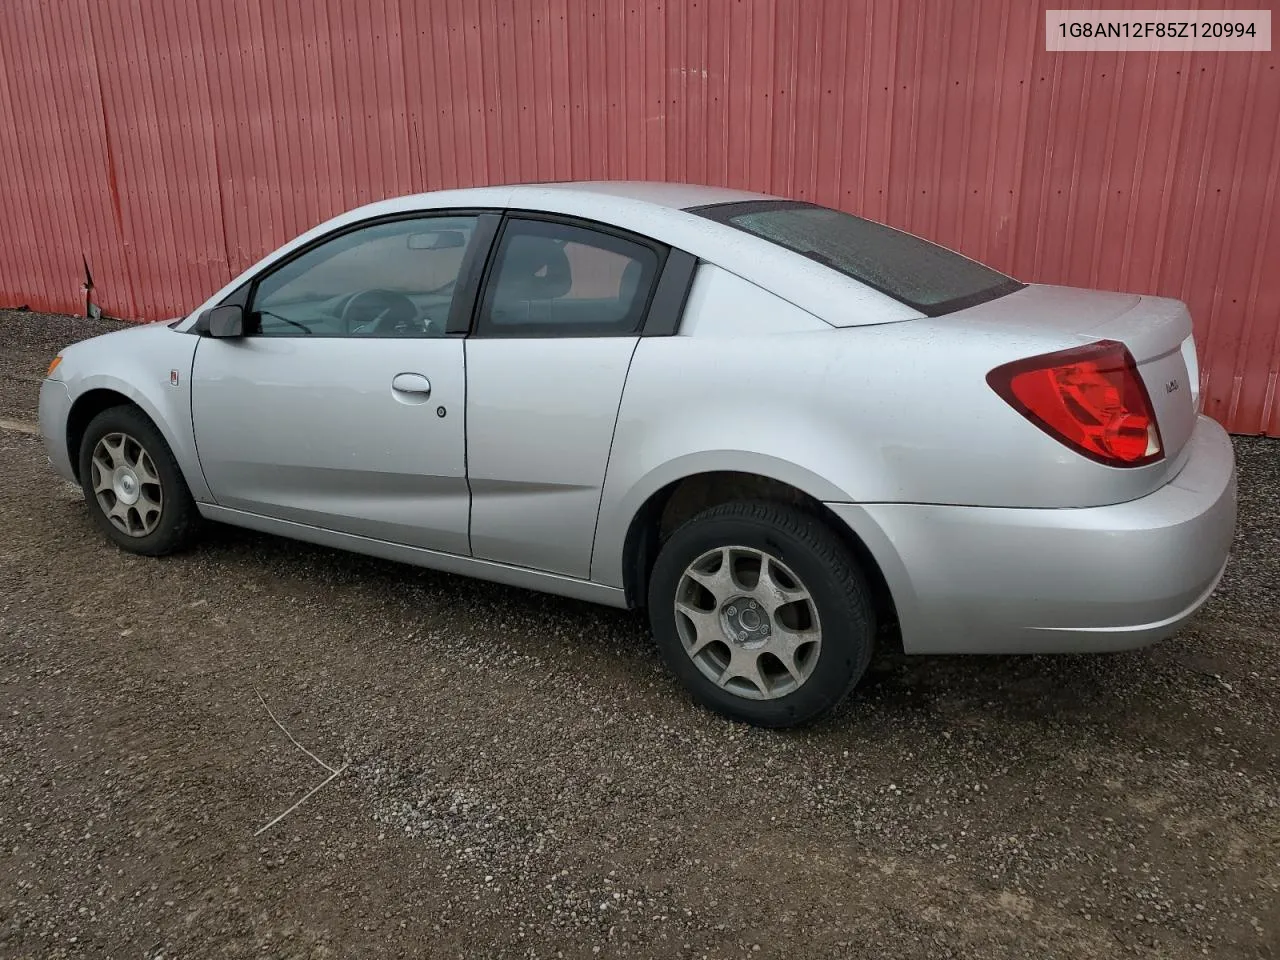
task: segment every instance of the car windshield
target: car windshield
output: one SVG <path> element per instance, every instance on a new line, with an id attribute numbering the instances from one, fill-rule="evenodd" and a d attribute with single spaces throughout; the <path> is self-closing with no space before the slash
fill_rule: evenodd
<path id="1" fill-rule="evenodd" d="M 804 202 L 779 200 L 726 203 L 696 207 L 689 211 L 772 242 L 814 260 L 888 295 L 928 316 L 940 316 L 1000 297 L 1023 288 L 1024 284 L 950 250 L 910 234 L 844 212 Z"/>

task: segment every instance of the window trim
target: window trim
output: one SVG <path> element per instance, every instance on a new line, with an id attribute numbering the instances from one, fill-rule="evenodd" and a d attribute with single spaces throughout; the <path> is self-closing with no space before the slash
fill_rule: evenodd
<path id="1" fill-rule="evenodd" d="M 1003 297 L 1025 288 L 1027 284 L 1005 274 L 988 265 L 928 239 L 866 217 L 807 201 L 780 199 L 760 199 L 706 204 L 685 208 L 688 212 L 772 244 L 778 248 L 813 261 L 827 267 L 838 274 L 872 289 L 929 317 L 943 316 Z M 823 261 L 731 222 L 733 217 L 759 212 L 791 210 L 806 209 L 831 210 L 909 236 L 975 264 L 1004 278 L 1004 282 L 983 290 L 934 304 L 921 304 L 910 300 L 868 279 L 847 273 Z"/>
<path id="2" fill-rule="evenodd" d="M 493 208 L 434 208 L 411 211 L 404 211 L 365 219 L 342 226 L 310 241 L 270 264 L 223 299 L 218 305 L 238 304 L 245 310 L 247 322 L 252 322 L 252 306 L 261 282 L 303 256 L 331 241 L 365 228 L 403 221 L 458 217 L 476 217 L 477 223 L 461 264 L 446 325 L 445 337 L 466 335 L 468 322 L 473 313 L 480 287 L 480 274 L 488 260 L 503 212 Z M 317 339 L 336 340 L 359 339 L 341 335 L 315 334 L 299 334 L 295 337 L 283 335 L 271 339 Z M 207 333 L 207 321 L 203 314 L 191 331 L 197 333 Z M 258 336 L 256 329 L 246 335 L 252 337 Z M 369 337 L 364 339 L 389 339 L 378 337 Z M 412 339 L 443 339 L 438 337 Z"/>
<path id="3" fill-rule="evenodd" d="M 480 311 L 503 230 L 510 219 L 539 220 L 581 227 L 649 247 L 659 256 L 658 270 L 647 299 L 638 329 L 627 333 L 591 334 L 595 336 L 670 336 L 678 334 L 700 259 L 686 251 L 615 225 L 587 218 L 541 210 L 462 207 L 458 208 L 434 208 L 398 212 L 360 220 L 335 229 L 304 244 L 264 268 L 223 298 L 217 305 L 240 305 L 248 314 L 260 282 L 321 245 L 346 234 L 383 223 L 437 217 L 476 216 L 479 222 L 462 264 L 446 328 L 446 337 L 476 336 Z M 198 335 L 207 335 L 207 310 L 187 332 Z M 566 336 L 562 330 L 536 334 L 525 332 L 528 337 Z M 318 339 L 347 339 L 351 338 L 318 335 Z"/>
<path id="4" fill-rule="evenodd" d="M 678 333 L 682 323 L 687 302 L 701 259 L 679 248 L 672 247 L 669 251 L 648 306 L 642 329 L 642 336 L 672 336 Z"/>
<path id="5" fill-rule="evenodd" d="M 491 245 L 479 294 L 474 303 L 471 317 L 470 336 L 480 339 L 543 339 L 554 338 L 573 339 L 645 336 L 653 304 L 664 277 L 672 248 L 652 238 L 606 223 L 585 218 L 553 212 L 513 208 L 505 211 L 501 226 Z M 511 221 L 530 221 L 551 223 L 603 234 L 650 249 L 657 258 L 656 270 L 645 296 L 639 319 L 633 328 L 607 331 L 589 327 L 584 331 L 574 332 L 572 328 L 550 324 L 529 325 L 510 329 L 498 329 L 480 322 L 490 304 L 496 288 L 493 280 L 501 245 Z"/>

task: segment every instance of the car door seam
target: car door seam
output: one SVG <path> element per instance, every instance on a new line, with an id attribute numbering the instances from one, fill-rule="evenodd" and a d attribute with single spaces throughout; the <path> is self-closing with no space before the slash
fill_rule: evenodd
<path id="1" fill-rule="evenodd" d="M 594 553 L 597 540 L 604 493 L 607 483 L 608 473 L 620 415 L 630 371 L 638 348 L 643 339 L 643 335 L 637 335 L 630 356 L 615 410 L 614 424 L 611 433 L 604 471 L 601 478 L 600 491 L 597 500 L 596 516 L 592 537 L 592 542 L 587 571 L 587 579 L 591 581 L 594 565 Z"/>
<path id="2" fill-rule="evenodd" d="M 462 390 L 463 453 L 464 478 L 468 494 L 467 499 L 467 548 L 469 556 L 475 557 L 472 537 L 472 528 L 474 513 L 474 496 L 470 477 L 468 420 L 469 416 L 469 389 L 470 385 L 468 367 L 468 349 L 470 336 L 462 338 L 463 381 Z"/>
<path id="3" fill-rule="evenodd" d="M 191 356 L 191 366 L 187 376 L 188 408 L 188 413 L 191 429 L 192 447 L 194 451 L 197 467 L 200 471 L 204 487 L 208 491 L 210 500 L 214 505 L 218 505 L 217 497 L 209 481 L 201 460 L 200 449 L 195 420 L 195 373 L 198 354 L 206 339 L 202 335 L 197 342 Z"/>

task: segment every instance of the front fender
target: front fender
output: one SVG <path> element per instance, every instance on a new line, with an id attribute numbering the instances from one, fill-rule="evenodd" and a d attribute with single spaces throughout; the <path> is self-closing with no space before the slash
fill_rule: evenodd
<path id="1" fill-rule="evenodd" d="M 197 501 L 213 502 L 199 464 L 192 428 L 190 380 L 198 337 L 178 332 L 163 325 L 146 325 L 82 341 L 65 350 L 59 371 L 73 404 L 92 390 L 110 390 L 123 396 L 143 410 L 161 432 L 173 453 L 193 496 Z"/>

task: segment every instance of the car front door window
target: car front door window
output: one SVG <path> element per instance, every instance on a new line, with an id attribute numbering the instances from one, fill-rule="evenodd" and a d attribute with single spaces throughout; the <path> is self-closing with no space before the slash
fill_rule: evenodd
<path id="1" fill-rule="evenodd" d="M 397 220 L 364 226 L 326 241 L 284 264 L 258 282 L 251 306 L 252 333 L 267 337 L 443 337 L 456 285 L 467 249 L 478 222 L 475 216 L 448 216 Z"/>

